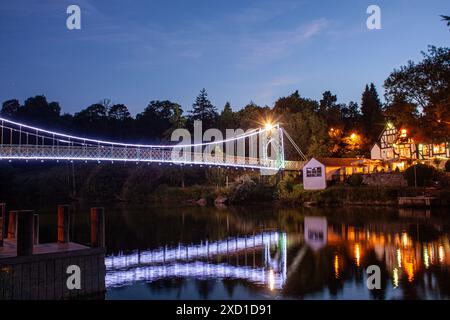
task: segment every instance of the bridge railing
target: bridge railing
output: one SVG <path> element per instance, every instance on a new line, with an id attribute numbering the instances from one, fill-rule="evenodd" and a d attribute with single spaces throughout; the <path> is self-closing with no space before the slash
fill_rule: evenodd
<path id="1" fill-rule="evenodd" d="M 191 152 L 182 149 L 178 150 L 174 148 L 142 147 L 124 147 L 101 145 L 97 146 L 87 145 L 0 145 L 0 158 L 7 159 L 42 159 L 69 160 L 128 161 L 159 162 L 185 164 L 191 163 L 209 165 L 214 165 L 270 168 L 278 169 L 276 160 L 267 159 L 263 160 L 259 158 L 239 156 L 223 154 L 213 154 L 205 152 Z"/>

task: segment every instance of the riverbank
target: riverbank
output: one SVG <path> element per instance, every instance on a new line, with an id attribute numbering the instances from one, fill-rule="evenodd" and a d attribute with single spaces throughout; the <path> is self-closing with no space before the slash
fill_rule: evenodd
<path id="1" fill-rule="evenodd" d="M 277 199 L 281 203 L 287 205 L 318 206 L 347 206 L 351 205 L 360 206 L 398 206 L 398 197 L 416 197 L 431 193 L 435 197 L 442 200 L 446 200 L 450 198 L 450 190 L 433 190 L 425 188 L 399 187 L 384 187 L 362 186 L 355 187 L 343 185 L 333 186 L 323 190 L 308 191 L 303 189 L 301 185 L 289 192 L 280 192 Z M 442 201 L 442 205 L 448 205 L 447 201 Z"/>
<path id="2" fill-rule="evenodd" d="M 427 195 L 446 200 L 450 198 L 450 187 L 443 187 L 439 189 L 405 187 L 356 185 L 350 181 L 332 186 L 324 190 L 310 191 L 304 189 L 298 176 L 286 175 L 260 176 L 258 172 L 230 169 L 204 168 L 150 165 L 90 164 L 37 164 L 26 166 L 19 164 L 3 164 L 0 173 L 0 200 L 24 209 L 29 204 L 55 204 L 75 201 L 103 206 L 109 203 L 151 204 L 207 206 L 221 206 L 228 205 L 237 206 L 266 203 L 277 204 L 281 206 L 347 206 L 351 205 L 366 206 L 397 206 L 399 197 L 413 197 Z"/>

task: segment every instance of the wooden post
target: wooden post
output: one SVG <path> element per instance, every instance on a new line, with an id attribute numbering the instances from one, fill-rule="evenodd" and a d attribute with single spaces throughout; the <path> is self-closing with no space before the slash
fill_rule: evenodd
<path id="1" fill-rule="evenodd" d="M 8 231 L 7 238 L 11 240 L 16 238 L 17 222 L 17 211 L 11 211 L 9 212 L 8 225 Z"/>
<path id="2" fill-rule="evenodd" d="M 70 221 L 70 206 L 68 205 L 58 205 L 57 212 L 58 212 L 57 233 L 57 242 L 60 243 L 67 243 L 71 240 L 69 239 Z"/>
<path id="3" fill-rule="evenodd" d="M 21 210 L 23 211 L 18 211 L 17 216 L 17 256 L 27 256 L 33 254 L 33 224 L 34 211 L 30 210 Z"/>
<path id="4" fill-rule="evenodd" d="M 5 238 L 6 230 L 6 207 L 5 203 L 0 203 L 0 247 L 3 247 L 3 239 Z"/>
<path id="5" fill-rule="evenodd" d="M 91 246 L 94 247 L 104 247 L 105 245 L 105 231 L 104 212 L 104 208 L 100 207 L 93 207 L 95 208 L 91 208 L 91 214 L 90 212 L 91 222 Z"/>
<path id="6" fill-rule="evenodd" d="M 33 217 L 33 241 L 34 245 L 38 245 L 39 243 L 39 214 L 34 214 Z"/>

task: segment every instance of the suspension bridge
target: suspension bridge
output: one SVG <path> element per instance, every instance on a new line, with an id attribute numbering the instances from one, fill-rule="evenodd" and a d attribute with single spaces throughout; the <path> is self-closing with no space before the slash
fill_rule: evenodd
<path id="1" fill-rule="evenodd" d="M 0 117 L 0 160 L 37 160 L 43 162 L 48 160 L 61 161 L 85 161 L 110 162 L 167 163 L 181 165 L 191 165 L 239 168 L 275 172 L 282 170 L 300 170 L 307 159 L 287 132 L 279 125 L 269 125 L 263 128 L 254 129 L 227 139 L 217 141 L 189 144 L 156 145 L 144 144 L 133 144 L 100 140 L 90 138 L 80 137 L 39 128 Z M 284 158 L 284 136 L 291 143 L 300 156 L 302 161 L 289 161 Z"/>

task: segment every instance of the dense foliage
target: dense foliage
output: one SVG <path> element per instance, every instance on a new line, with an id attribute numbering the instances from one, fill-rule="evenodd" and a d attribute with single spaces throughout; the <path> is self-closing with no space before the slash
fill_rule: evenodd
<path id="1" fill-rule="evenodd" d="M 404 174 L 409 186 L 416 186 L 420 187 L 427 186 L 431 184 L 434 178 L 437 178 L 437 171 L 434 167 L 422 164 L 419 164 L 412 166 L 405 170 Z"/>
<path id="2" fill-rule="evenodd" d="M 297 91 L 276 101 L 273 106 L 259 106 L 252 102 L 240 108 L 227 102 L 220 113 L 210 100 L 205 89 L 201 90 L 189 112 L 184 112 L 183 107 L 176 102 L 154 100 L 149 102 L 143 111 L 132 116 L 126 105 L 105 99 L 73 114 L 61 113 L 61 107 L 58 102 L 50 102 L 42 95 L 28 98 L 22 105 L 16 98 L 4 102 L 0 112 L 1 116 L 49 129 L 67 132 L 83 136 L 137 143 L 156 143 L 169 140 L 173 130 L 179 128 L 191 129 L 194 121 L 200 119 L 203 123 L 203 130 L 214 127 L 222 130 L 225 137 L 225 130 L 240 128 L 245 130 L 261 126 L 263 121 L 270 119 L 281 124 L 307 156 L 316 156 L 351 157 L 359 155 L 367 155 L 373 142 L 377 139 L 387 119 L 393 121 L 397 126 L 410 128 L 411 133 L 419 135 L 422 140 L 430 140 L 443 141 L 450 136 L 450 48 L 429 47 L 422 60 L 418 63 L 410 62 L 391 73 L 384 83 L 386 104 L 382 105 L 374 83 L 367 84 L 362 93 L 360 106 L 357 102 L 339 103 L 337 96 L 330 91 L 326 90 L 319 101 L 304 97 Z M 300 159 L 292 146 L 286 144 L 286 159 Z"/>

